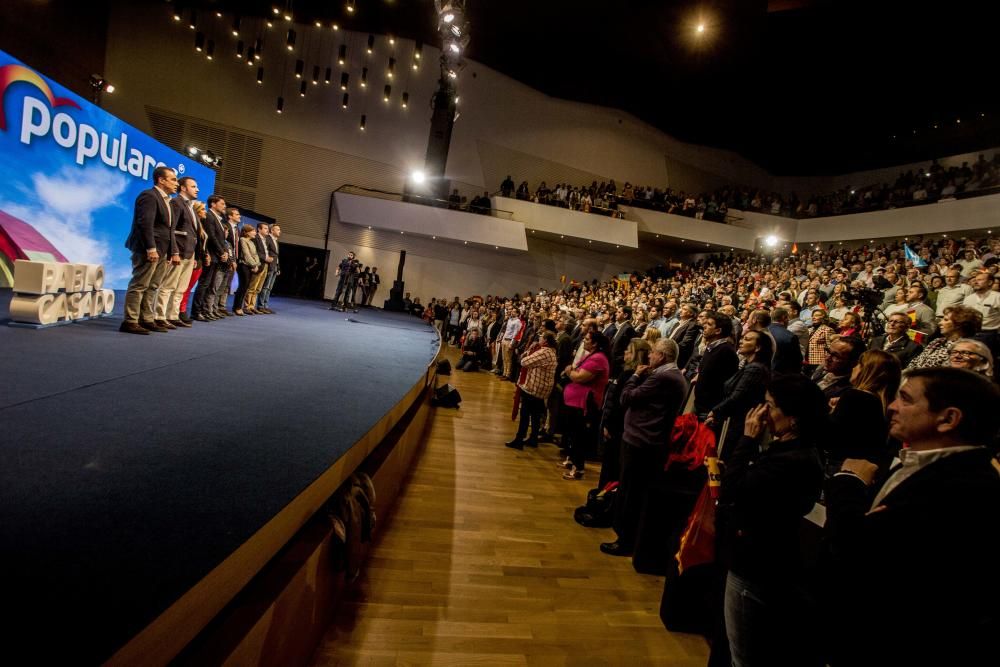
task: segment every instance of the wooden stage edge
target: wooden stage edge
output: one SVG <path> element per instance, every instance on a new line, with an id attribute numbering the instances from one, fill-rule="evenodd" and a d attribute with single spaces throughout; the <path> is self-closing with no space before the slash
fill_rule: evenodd
<path id="1" fill-rule="evenodd" d="M 334 591 L 323 591 L 314 580 L 310 584 L 314 599 L 312 604 L 323 618 L 297 619 L 291 625 L 296 638 L 276 637 L 272 611 L 292 594 L 296 579 L 333 576 L 323 571 L 330 559 L 319 558 L 328 552 L 331 530 L 317 513 L 350 476 L 361 469 L 371 474 L 377 493 L 376 511 L 380 522 L 392 505 L 412 459 L 420 447 L 436 379 L 435 367 L 443 346 L 439 335 L 438 352 L 425 371 L 404 397 L 333 465 L 248 540 L 114 654 L 105 664 L 109 667 L 140 665 L 148 667 L 178 663 L 247 664 L 241 661 L 231 662 L 239 653 L 256 653 L 253 664 L 267 664 L 268 645 L 281 645 L 282 665 L 296 664 L 289 654 L 303 652 L 298 664 L 309 659 L 329 620 L 320 602 Z M 260 611 L 260 616 L 236 601 L 238 596 L 253 600 L 250 607 Z M 298 576 L 282 576 L 294 562 L 299 562 Z M 285 585 L 275 591 L 276 581 L 284 581 Z M 304 544 L 309 552 L 302 557 Z"/>

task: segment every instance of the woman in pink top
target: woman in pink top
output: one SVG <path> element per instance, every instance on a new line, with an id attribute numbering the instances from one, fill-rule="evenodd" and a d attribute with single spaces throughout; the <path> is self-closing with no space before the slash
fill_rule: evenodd
<path id="1" fill-rule="evenodd" d="M 585 354 L 577 364 L 568 366 L 562 374 L 569 382 L 562 393 L 566 411 L 565 420 L 564 443 L 569 455 L 559 466 L 566 469 L 563 479 L 574 480 L 582 479 L 588 445 L 587 438 L 588 430 L 586 425 L 588 418 L 598 418 L 609 376 L 610 340 L 600 332 L 592 331 L 586 334 L 584 340 Z"/>

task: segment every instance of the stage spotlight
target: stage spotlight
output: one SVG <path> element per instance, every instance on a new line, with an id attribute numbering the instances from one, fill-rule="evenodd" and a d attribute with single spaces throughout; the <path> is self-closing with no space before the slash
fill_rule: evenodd
<path id="1" fill-rule="evenodd" d="M 700 23 L 701 24 L 698 24 L 696 28 L 696 32 L 699 34 L 703 34 L 704 33 L 706 28 L 704 24 Z"/>
<path id="2" fill-rule="evenodd" d="M 303 80 L 301 83 L 300 88 L 300 95 L 301 97 L 305 97 L 307 89 L 307 82 Z"/>
<path id="3" fill-rule="evenodd" d="M 304 62 L 301 58 L 296 61 L 295 67 L 294 74 L 297 79 L 301 79 L 304 71 Z"/>
<path id="4" fill-rule="evenodd" d="M 349 103 L 349 95 L 350 94 L 346 93 L 343 96 L 342 103 L 342 107 L 347 110 Z"/>
<path id="5" fill-rule="evenodd" d="M 778 238 L 774 235 L 768 235 L 765 240 L 765 245 L 772 248 L 778 244 Z"/>
<path id="6" fill-rule="evenodd" d="M 374 34 L 369 34 L 367 41 L 367 53 L 372 55 L 375 39 Z"/>
<path id="7" fill-rule="evenodd" d="M 449 50 L 456 54 L 460 53 L 461 49 L 461 48 L 457 42 L 451 42 L 449 45 Z"/>
<path id="8" fill-rule="evenodd" d="M 389 85 L 385 85 L 384 90 L 384 102 L 389 102 L 391 94 L 391 86 Z"/>
<path id="9" fill-rule="evenodd" d="M 425 183 L 426 179 L 426 176 L 424 172 L 420 170 L 416 170 L 411 173 L 411 178 L 412 182 L 419 185 Z"/>
<path id="10" fill-rule="evenodd" d="M 189 146 L 187 150 L 188 154 L 193 157 L 197 155 L 199 151 L 199 149 L 193 146 Z"/>
<path id="11" fill-rule="evenodd" d="M 214 49 L 215 47 L 214 40 L 209 39 L 207 44 L 206 51 L 206 57 L 211 61 L 214 57 Z"/>
<path id="12" fill-rule="evenodd" d="M 258 84 L 262 84 L 263 82 L 264 75 L 264 71 L 263 67 L 259 67 L 258 70 L 257 75 L 257 79 L 256 79 Z"/>
<path id="13" fill-rule="evenodd" d="M 296 34 L 294 30 L 290 29 L 287 34 L 286 41 L 287 48 L 289 51 L 293 50 L 295 45 L 296 39 Z"/>
<path id="14" fill-rule="evenodd" d="M 402 95 L 402 107 L 407 109 L 409 97 L 408 92 L 404 92 Z"/>
<path id="15" fill-rule="evenodd" d="M 348 87 L 349 81 L 349 74 L 346 72 L 342 72 L 341 77 L 340 86 L 342 90 L 346 91 Z"/>
<path id="16" fill-rule="evenodd" d="M 455 17 L 454 13 L 449 11 L 443 14 L 442 19 L 445 23 L 450 24 L 454 21 Z"/>
<path id="17" fill-rule="evenodd" d="M 211 155 L 207 153 L 203 153 L 201 156 L 202 161 L 206 163 L 206 164 L 210 164 L 214 161 Z"/>
<path id="18" fill-rule="evenodd" d="M 195 48 L 198 53 L 202 52 L 204 47 L 205 39 L 204 33 L 200 32 L 196 32 Z"/>
<path id="19" fill-rule="evenodd" d="M 360 128 L 363 132 L 364 131 L 366 127 L 366 115 L 362 115 L 360 121 Z"/>
<path id="20" fill-rule="evenodd" d="M 338 53 L 338 64 L 342 66 L 345 64 L 347 55 L 347 48 L 346 44 L 342 44 L 339 48 Z"/>
<path id="21" fill-rule="evenodd" d="M 277 106 L 276 110 L 278 114 L 282 114 L 284 105 L 284 101 L 283 97 L 278 97 L 277 100 Z"/>

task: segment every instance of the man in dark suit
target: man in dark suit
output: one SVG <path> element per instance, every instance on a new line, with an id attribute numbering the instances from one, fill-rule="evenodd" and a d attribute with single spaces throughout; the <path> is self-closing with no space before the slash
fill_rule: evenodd
<path id="1" fill-rule="evenodd" d="M 178 251 L 181 259 L 180 264 L 169 266 L 157 296 L 155 310 L 155 325 L 169 329 L 174 329 L 191 326 L 179 319 L 179 305 L 194 268 L 196 249 L 200 241 L 199 233 L 201 225 L 193 208 L 193 204 L 199 191 L 197 183 L 192 177 L 186 176 L 178 179 L 178 194 L 170 202 L 172 216 L 174 223 L 174 235 Z"/>
<path id="2" fill-rule="evenodd" d="M 878 349 L 893 354 L 900 361 L 901 367 L 905 369 L 911 360 L 922 352 L 923 346 L 912 340 L 907 334 L 911 324 L 910 318 L 905 313 L 895 313 L 888 318 L 886 325 L 886 331 L 884 335 L 872 338 L 867 349 Z"/>
<path id="3" fill-rule="evenodd" d="M 219 316 L 232 316 L 232 312 L 226 309 L 227 301 L 231 290 L 233 278 L 235 274 L 239 259 L 240 247 L 240 231 L 241 214 L 236 207 L 225 208 L 226 220 L 224 227 L 224 240 L 226 244 L 229 258 L 219 287 L 215 313 Z M 234 308 L 241 307 L 234 304 Z M 220 266 L 219 271 L 223 271 Z"/>
<path id="4" fill-rule="evenodd" d="M 269 314 L 274 314 L 274 311 L 269 308 L 269 299 L 276 279 L 280 272 L 279 244 L 278 242 L 281 232 L 280 226 L 276 223 L 271 225 L 269 233 L 265 236 L 264 240 L 267 244 L 269 254 L 273 259 L 272 263 L 268 265 L 268 271 L 259 298 L 259 302 L 262 307 L 262 312 Z"/>
<path id="5" fill-rule="evenodd" d="M 826 349 L 824 364 L 814 371 L 811 378 L 824 393 L 827 399 L 839 397 L 844 391 L 851 388 L 850 378 L 853 370 L 865 349 L 865 344 L 861 339 L 853 336 L 848 336 L 835 339 Z"/>
<path id="6" fill-rule="evenodd" d="M 381 280 L 377 272 L 378 268 L 373 266 L 371 269 L 371 274 L 369 278 L 369 288 L 367 297 L 367 301 L 365 305 L 370 306 L 379 287 Z"/>
<path id="7" fill-rule="evenodd" d="M 208 209 L 204 227 L 206 235 L 203 262 L 203 269 L 196 289 L 193 306 L 194 319 L 204 322 L 220 319 L 222 315 L 216 315 L 220 288 L 228 268 L 229 250 L 226 241 L 226 234 L 228 226 L 225 221 L 226 202 L 221 196 L 214 194 L 208 198 Z"/>
<path id="8" fill-rule="evenodd" d="M 677 363 L 680 368 L 685 368 L 694 351 L 696 341 L 702 330 L 695 320 L 696 312 L 690 304 L 683 304 L 679 309 L 679 324 L 675 327 L 670 336 L 678 345 L 679 349 Z"/>
<path id="9" fill-rule="evenodd" d="M 986 378 L 960 368 L 930 368 L 910 371 L 890 409 L 890 435 L 909 446 L 900 452 L 900 462 L 881 485 L 874 484 L 878 466 L 864 460 L 847 459 L 828 483 L 826 494 L 826 532 L 831 551 L 830 589 L 833 599 L 832 665 L 991 665 L 996 654 L 995 638 L 1000 634 L 1000 579 L 994 575 L 1000 556 L 1000 480 L 989 449 L 1000 425 L 1000 390 Z"/>
<path id="10" fill-rule="evenodd" d="M 784 307 L 775 307 L 770 314 L 772 322 L 767 328 L 775 342 L 775 352 L 772 365 L 772 371 L 776 375 L 801 374 L 803 361 L 801 346 L 798 337 L 788 330 L 789 313 Z"/>
<path id="11" fill-rule="evenodd" d="M 173 220 L 168 198 L 177 190 L 178 182 L 175 170 L 167 167 L 157 167 L 153 173 L 153 187 L 140 193 L 136 200 L 131 230 L 125 245 L 132 253 L 133 274 L 128 286 L 125 299 L 125 318 L 120 328 L 122 332 L 147 335 L 152 331 L 167 332 L 167 328 L 156 325 L 154 311 L 156 294 L 169 266 L 181 264 L 173 232 Z"/>
<path id="12" fill-rule="evenodd" d="M 632 316 L 632 310 L 628 305 L 617 308 L 615 317 L 616 321 L 616 330 L 614 336 L 611 340 L 612 350 L 611 369 L 611 377 L 616 377 L 621 374 L 624 367 L 624 358 L 625 352 L 632 339 L 636 336 L 636 332 L 631 322 Z"/>
<path id="13" fill-rule="evenodd" d="M 724 385 L 739 369 L 739 359 L 732 338 L 732 321 L 730 317 L 716 311 L 708 311 L 702 317 L 702 336 L 707 345 L 698 365 L 694 386 L 694 409 L 702 421 L 712 409 L 721 402 L 725 395 Z"/>

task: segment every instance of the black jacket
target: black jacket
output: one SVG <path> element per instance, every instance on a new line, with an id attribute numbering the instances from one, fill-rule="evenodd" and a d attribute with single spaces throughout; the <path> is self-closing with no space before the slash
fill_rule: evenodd
<path id="1" fill-rule="evenodd" d="M 627 321 L 618 325 L 616 332 L 612 340 L 611 369 L 611 375 L 614 376 L 621 372 L 624 366 L 624 355 L 632 339 L 636 334 L 635 330 L 631 323 Z"/>
<path id="2" fill-rule="evenodd" d="M 882 335 L 871 339 L 867 349 L 874 349 L 883 350 L 892 354 L 900 361 L 901 366 L 905 369 L 912 359 L 919 355 L 923 350 L 923 346 L 915 342 L 905 335 L 893 342 L 888 349 L 884 348 L 886 336 Z"/>
<path id="3" fill-rule="evenodd" d="M 205 247 L 207 252 L 210 256 L 213 263 L 220 263 L 222 255 L 228 252 L 226 241 L 226 234 L 228 230 L 228 226 L 224 219 L 209 208 L 203 227 L 206 234 Z"/>
<path id="4" fill-rule="evenodd" d="M 178 252 L 173 232 L 174 227 L 167 203 L 155 187 L 141 192 L 135 201 L 133 221 L 125 246 L 131 252 L 144 255 L 150 248 L 155 248 L 162 258 L 166 258 Z"/>
<path id="5" fill-rule="evenodd" d="M 827 516 L 826 529 L 832 557 L 830 578 L 836 639 L 833 665 L 983 665 L 996 663 L 996 638 L 1000 633 L 1000 579 L 995 575 L 1000 556 L 1000 479 L 986 448 L 953 454 L 923 467 L 889 493 L 874 512 L 870 507 L 874 492 L 852 475 L 836 475 L 828 482 L 826 492 Z"/>
<path id="6" fill-rule="evenodd" d="M 195 256 L 196 250 L 201 241 L 198 232 L 200 225 L 195 219 L 195 214 L 189 205 L 179 195 L 172 199 L 170 203 L 174 224 L 174 233 L 177 249 L 182 259 L 190 259 Z"/>
<path id="7" fill-rule="evenodd" d="M 722 516 L 724 555 L 728 557 L 730 569 L 739 576 L 758 582 L 776 581 L 791 584 L 801 567 L 800 546 L 800 527 L 803 516 L 811 511 L 822 490 L 823 472 L 817 447 L 799 440 L 774 441 L 762 452 L 756 440 L 742 436 L 733 451 L 726 458 L 720 493 L 720 512 Z"/>
<path id="8" fill-rule="evenodd" d="M 840 394 L 837 404 L 830 416 L 830 430 L 824 446 L 826 462 L 838 468 L 845 458 L 865 459 L 886 468 L 893 457 L 887 446 L 888 426 L 881 400 L 878 396 L 852 387 Z"/>
<path id="9" fill-rule="evenodd" d="M 801 374 L 802 370 L 803 359 L 801 346 L 798 337 L 788 331 L 786 327 L 772 323 L 767 328 L 775 341 L 776 347 L 772 365 L 772 369 L 775 375 Z"/>
<path id="10" fill-rule="evenodd" d="M 697 381 L 694 388 L 695 396 L 695 412 L 700 415 L 706 414 L 722 401 L 725 395 L 725 383 L 737 372 L 739 364 L 738 356 L 732 343 L 727 340 L 714 345 L 710 344 L 702 356 L 697 373 Z"/>
<path id="11" fill-rule="evenodd" d="M 678 344 L 679 350 L 677 363 L 680 368 L 684 368 L 693 354 L 696 340 L 700 332 L 700 327 L 693 318 L 679 323 L 669 337 Z"/>
<path id="12" fill-rule="evenodd" d="M 674 422 L 687 394 L 687 383 L 678 369 L 668 368 L 662 366 L 641 377 L 634 375 L 630 377 L 622 389 L 619 399 L 621 406 L 626 409 L 622 438 L 624 442 L 636 447 L 667 447 Z"/>

